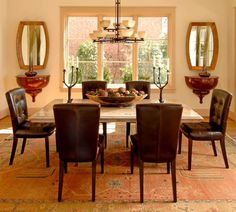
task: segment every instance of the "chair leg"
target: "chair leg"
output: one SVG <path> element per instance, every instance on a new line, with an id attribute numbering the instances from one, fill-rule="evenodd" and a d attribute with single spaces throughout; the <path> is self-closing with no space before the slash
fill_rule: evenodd
<path id="1" fill-rule="evenodd" d="M 64 162 L 61 160 L 60 159 L 59 166 L 59 177 L 58 192 L 58 202 L 61 202 L 62 196 L 63 183 L 64 171 Z"/>
<path id="2" fill-rule="evenodd" d="M 56 151 L 58 154 L 59 150 L 57 149 L 59 149 L 57 140 L 56 142 Z"/>
<path id="3" fill-rule="evenodd" d="M 131 123 L 130 122 L 126 122 L 126 146 L 128 149 L 129 143 L 129 137 L 130 133 Z"/>
<path id="4" fill-rule="evenodd" d="M 23 138 L 22 146 L 21 150 L 21 154 L 25 153 L 24 152 L 25 147 L 26 143 L 26 138 Z"/>
<path id="5" fill-rule="evenodd" d="M 193 142 L 191 138 L 189 138 L 188 143 L 188 170 L 191 170 L 191 166 L 192 156 L 192 144 Z"/>
<path id="6" fill-rule="evenodd" d="M 171 162 L 171 169 L 172 183 L 173 194 L 173 198 L 174 202 L 177 202 L 177 195 L 176 180 L 176 164 L 175 160 Z"/>
<path id="7" fill-rule="evenodd" d="M 215 141 L 213 140 L 211 140 L 213 150 L 214 154 L 214 156 L 217 156 L 217 152 L 215 144 Z"/>
<path id="8" fill-rule="evenodd" d="M 102 122 L 103 128 L 103 132 L 105 143 L 105 148 L 107 148 L 107 124 L 105 121 L 103 124 Z"/>
<path id="9" fill-rule="evenodd" d="M 182 142 L 182 132 L 183 131 L 179 130 L 179 143 L 178 154 L 181 154 Z"/>
<path id="10" fill-rule="evenodd" d="M 167 164 L 167 174 L 170 174 L 170 162 L 167 162 L 166 166 Z"/>
<path id="11" fill-rule="evenodd" d="M 102 146 L 101 155 L 101 172 L 103 175 L 104 171 L 104 149 Z"/>
<path id="12" fill-rule="evenodd" d="M 13 163 L 14 158 L 17 146 L 18 140 L 19 139 L 14 136 L 13 141 L 13 143 L 11 155 L 9 165 L 12 165 Z"/>
<path id="13" fill-rule="evenodd" d="M 66 162 L 64 162 L 64 173 L 66 174 L 68 171 L 68 163 Z"/>
<path id="14" fill-rule="evenodd" d="M 229 168 L 227 157 L 227 155 L 225 145 L 225 140 L 223 137 L 221 140 L 220 138 L 220 143 L 223 156 L 224 160 L 224 161 L 226 168 Z"/>
<path id="15" fill-rule="evenodd" d="M 131 170 L 131 174 L 133 174 L 134 160 L 134 152 L 133 145 L 131 145 L 130 158 Z"/>
<path id="16" fill-rule="evenodd" d="M 144 177 L 144 171 L 143 169 L 144 165 L 142 160 L 140 159 L 139 169 L 140 181 L 140 202 L 143 203 L 144 201 L 144 183 L 143 185 Z"/>
<path id="17" fill-rule="evenodd" d="M 97 159 L 93 160 L 92 165 L 92 201 L 95 202 L 95 195 L 96 181 L 96 160 Z"/>
<path id="18" fill-rule="evenodd" d="M 45 142 L 46 156 L 46 167 L 49 167 L 50 165 L 49 152 L 49 141 L 48 137 L 45 138 Z"/>

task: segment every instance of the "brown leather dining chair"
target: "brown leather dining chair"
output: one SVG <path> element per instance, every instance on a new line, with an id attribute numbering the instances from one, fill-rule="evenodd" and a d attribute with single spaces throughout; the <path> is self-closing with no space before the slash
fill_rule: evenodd
<path id="1" fill-rule="evenodd" d="M 138 155 L 139 163 L 140 185 L 140 202 L 143 203 L 144 201 L 144 163 L 166 163 L 171 165 L 172 186 L 174 203 L 177 201 L 176 176 L 176 155 L 177 151 L 178 135 L 181 118 L 183 107 L 179 104 L 167 104 L 154 103 L 150 104 L 136 104 L 137 130 L 137 134 L 131 136 L 131 174 L 133 174 L 134 162 L 134 154 Z"/>
<path id="2" fill-rule="evenodd" d="M 225 144 L 225 136 L 229 111 L 232 98 L 232 96 L 229 92 L 219 89 L 214 89 L 212 95 L 210 109 L 209 120 L 208 122 L 190 123 L 182 123 L 180 128 L 179 141 L 179 148 L 178 153 L 181 154 L 182 138 L 182 132 L 188 139 L 188 170 L 191 170 L 193 140 L 200 141 L 211 141 L 212 146 L 215 157 L 217 154 L 215 143 L 215 140 L 220 140 L 221 148 L 226 168 L 229 168 L 226 151 Z"/>
<path id="3" fill-rule="evenodd" d="M 56 141 L 58 146 L 59 158 L 59 178 L 58 201 L 60 202 L 62 198 L 63 179 L 64 173 L 67 173 L 67 163 L 72 162 L 80 163 L 81 162 L 92 162 L 92 201 L 95 201 L 96 170 L 96 164 L 98 156 L 101 155 L 101 173 L 104 173 L 104 150 L 103 146 L 104 136 L 99 134 L 99 130 L 100 108 L 98 104 L 82 104 L 70 103 L 68 104 L 55 104 L 53 108 L 56 127 Z"/>
<path id="4" fill-rule="evenodd" d="M 150 82 L 146 81 L 129 81 L 125 83 L 126 89 L 126 90 L 130 90 L 134 89 L 138 91 L 144 91 L 147 96 L 146 95 L 145 99 L 150 99 L 151 91 L 150 86 Z M 128 147 L 129 141 L 129 137 L 131 128 L 131 124 L 130 122 L 126 122 L 126 147 Z"/>
<path id="5" fill-rule="evenodd" d="M 10 112 L 10 113 L 13 131 L 13 143 L 11 155 L 9 165 L 12 165 L 17 147 L 18 142 L 18 138 L 22 138 L 23 140 L 21 152 L 21 154 L 23 154 L 25 149 L 26 141 L 29 138 L 45 138 L 46 158 L 46 166 L 48 167 L 50 166 L 49 151 L 49 139 L 48 137 L 54 132 L 55 126 L 53 123 L 33 123 L 28 120 L 28 114 L 27 103 L 25 94 L 25 90 L 22 88 L 17 88 L 10 90 L 5 94 Z"/>
<path id="6" fill-rule="evenodd" d="M 86 97 L 87 92 L 91 91 L 95 91 L 99 89 L 103 89 L 103 90 L 107 89 L 107 83 L 108 82 L 99 80 L 96 80 L 92 81 L 83 81 L 82 84 L 82 98 L 84 99 L 88 99 L 87 95 Z M 103 133 L 105 141 L 105 149 L 107 146 L 107 123 L 105 122 L 102 123 L 103 127 Z"/>

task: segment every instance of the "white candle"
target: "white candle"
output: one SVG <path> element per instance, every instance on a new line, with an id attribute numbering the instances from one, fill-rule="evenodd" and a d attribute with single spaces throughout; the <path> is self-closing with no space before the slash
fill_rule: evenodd
<path id="1" fill-rule="evenodd" d="M 155 56 L 153 56 L 153 67 L 155 67 L 155 62 L 156 64 L 155 57 Z"/>
<path id="2" fill-rule="evenodd" d="M 167 70 L 170 70 L 169 58 L 167 58 Z"/>
<path id="3" fill-rule="evenodd" d="M 76 66 L 78 69 L 79 65 L 79 57 L 77 55 L 76 60 Z"/>

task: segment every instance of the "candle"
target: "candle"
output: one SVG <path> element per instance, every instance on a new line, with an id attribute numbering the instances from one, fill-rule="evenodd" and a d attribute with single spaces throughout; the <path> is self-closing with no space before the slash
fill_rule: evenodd
<path id="1" fill-rule="evenodd" d="M 169 58 L 167 58 L 167 70 L 170 70 Z"/>
<path id="2" fill-rule="evenodd" d="M 76 66 L 78 69 L 79 65 L 79 57 L 77 55 L 76 60 Z"/>
<path id="3" fill-rule="evenodd" d="M 155 67 L 155 62 L 156 64 L 155 57 L 155 56 L 153 56 L 153 67 Z"/>

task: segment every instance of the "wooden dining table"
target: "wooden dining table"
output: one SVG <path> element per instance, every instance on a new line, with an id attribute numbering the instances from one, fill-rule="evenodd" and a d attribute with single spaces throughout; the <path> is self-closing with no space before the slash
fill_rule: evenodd
<path id="1" fill-rule="evenodd" d="M 115 107 L 101 106 L 100 117 L 100 121 L 103 122 L 136 122 L 136 104 L 145 103 L 158 103 L 158 100 L 154 99 L 145 99 L 141 101 L 136 103 L 135 103 L 130 106 L 122 107 Z M 53 105 L 56 104 L 67 103 L 67 100 L 61 99 L 55 99 L 39 110 L 30 116 L 30 120 L 33 122 L 54 122 Z M 183 107 L 183 111 L 181 121 L 184 122 L 198 122 L 203 120 L 203 117 L 195 111 L 190 107 L 182 103 Z M 93 101 L 88 99 L 74 99 L 72 103 L 85 103 L 92 104 L 97 103 Z M 173 100 L 169 100 L 165 102 L 168 103 L 177 103 L 181 104 L 180 102 Z"/>

